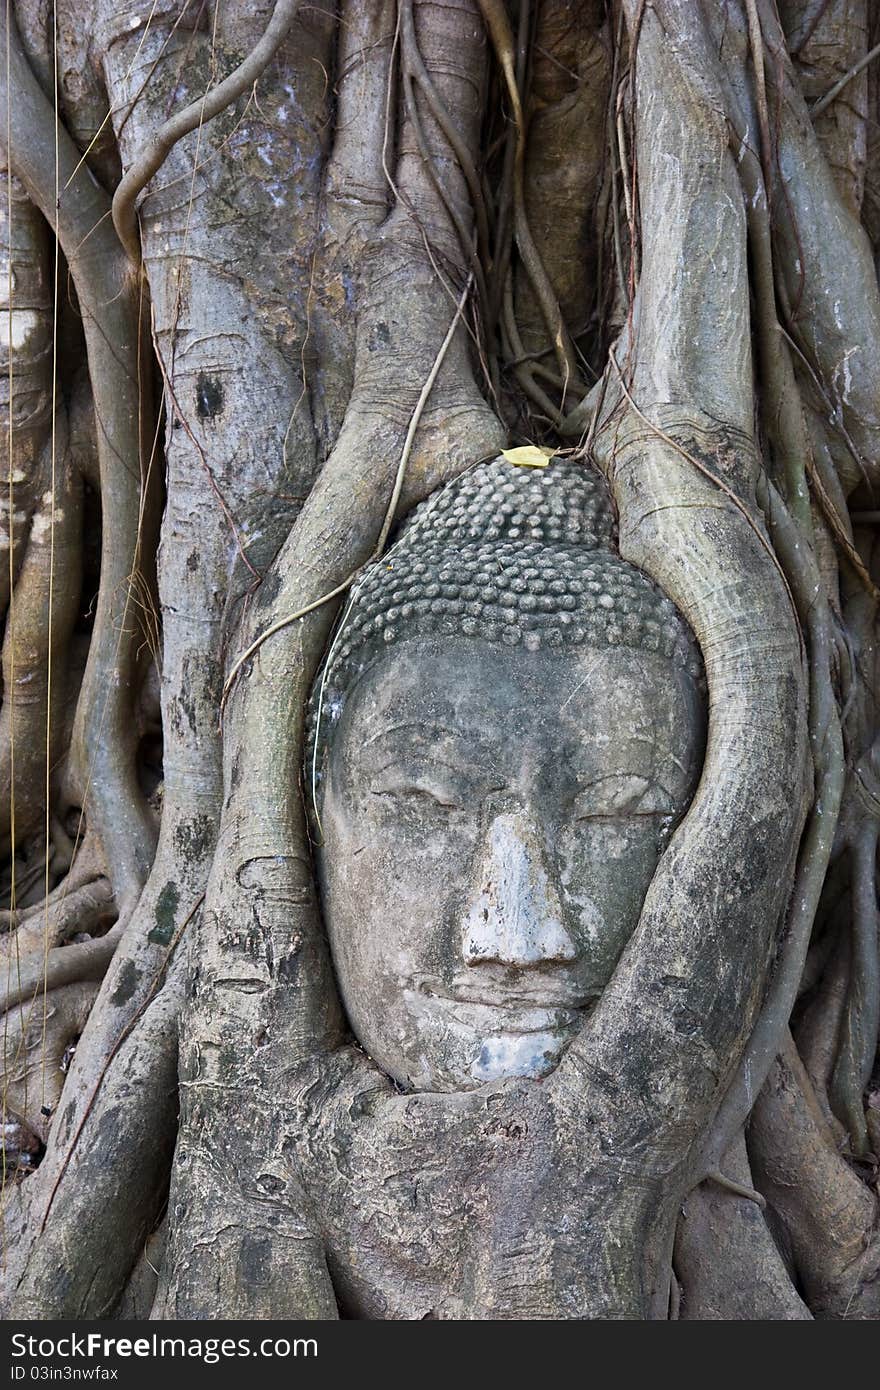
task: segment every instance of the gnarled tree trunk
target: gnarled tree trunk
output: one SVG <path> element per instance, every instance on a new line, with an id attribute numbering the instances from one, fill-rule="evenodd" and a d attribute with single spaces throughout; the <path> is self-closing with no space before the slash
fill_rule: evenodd
<path id="1" fill-rule="evenodd" d="M 15 1317 L 324 1318 L 347 1314 L 348 1273 L 328 1263 L 328 1228 L 399 1161 L 424 1170 L 427 1209 L 455 1184 L 467 1187 L 488 1132 L 534 1136 L 510 1149 L 474 1202 L 474 1269 L 430 1307 L 405 1283 L 389 1286 L 371 1316 L 807 1319 L 880 1316 L 877 836 L 880 829 L 876 648 L 880 460 L 878 17 L 870 0 L 456 0 L 339 0 L 338 4 L 16 0 L 0 12 L 4 467 L 0 599 L 5 617 L 0 740 L 4 982 L 3 1308 Z M 547 1086 L 506 1084 L 469 1099 L 400 1095 L 350 1043 L 320 916 L 301 782 L 306 699 L 347 590 L 416 502 L 504 446 L 540 445 L 602 470 L 616 505 L 620 554 L 649 574 L 687 617 L 703 653 L 709 692 L 708 741 L 700 787 L 656 871 L 635 933 L 590 1023 Z M 564 1233 L 575 1254 L 550 1292 L 525 1272 Z M 367 1219 L 350 1264 L 369 1266 L 373 1239 Z M 344 1162 L 336 1138 L 363 1112 Z"/>

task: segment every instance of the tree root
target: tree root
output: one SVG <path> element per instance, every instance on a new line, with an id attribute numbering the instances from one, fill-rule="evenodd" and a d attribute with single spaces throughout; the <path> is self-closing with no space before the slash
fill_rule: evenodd
<path id="1" fill-rule="evenodd" d="M 10 57 L 0 76 L 0 104 L 11 112 L 9 163 L 58 237 L 76 289 L 85 337 L 98 432 L 103 515 L 113 523 L 103 526 L 100 585 L 86 671 L 78 701 L 69 767 L 72 803 L 89 806 L 90 824 L 102 840 L 121 911 L 134 903 L 146 877 L 154 850 L 155 830 L 136 774 L 137 729 L 131 714 L 140 636 L 135 595 L 142 596 L 141 556 L 153 548 L 155 481 L 150 481 L 150 448 L 154 433 L 145 319 L 141 295 L 107 216 L 110 203 L 92 176 L 81 165 L 79 154 L 36 81 L 24 55 L 13 20 L 5 10 L 0 15 L 0 42 Z M 56 197 L 56 160 L 61 199 Z"/>
<path id="2" fill-rule="evenodd" d="M 847 1127 L 854 1153 L 865 1157 L 871 1150 L 865 1119 L 863 1096 L 874 1067 L 880 1024 L 880 974 L 876 874 L 878 827 L 876 819 L 866 819 L 859 826 L 853 847 L 853 907 L 847 997 L 840 1021 L 836 1058 L 830 1086 L 830 1098 L 834 1111 Z"/>
<path id="3" fill-rule="evenodd" d="M 45 1211 L 44 1159 L 36 1174 L 23 1185 L 28 1197 L 27 1226 L 23 1231 L 10 1210 L 6 1267 L 4 1274 L 5 1304 L 9 1316 L 32 1316 L 36 1308 L 42 1317 L 106 1317 L 112 1314 L 140 1249 L 155 1224 L 167 1196 L 167 1177 L 173 1148 L 177 1107 L 177 1025 L 184 974 L 182 955 L 175 957 L 162 988 L 119 1047 L 111 1068 L 91 1076 L 92 1087 L 100 1086 L 100 1108 L 101 1142 L 75 1151 L 71 1164 L 77 1180 L 68 1186 L 65 1201 L 37 1240 Z M 49 1139 L 64 1152 L 71 1138 L 71 1119 L 63 1105 L 55 1117 Z M 120 1192 L 120 1174 L 137 1175 Z M 84 1239 L 88 1247 L 85 1259 L 80 1256 Z"/>
<path id="4" fill-rule="evenodd" d="M 0 844 L 9 852 L 13 838 L 23 839 L 45 820 L 51 800 L 50 772 L 60 760 L 65 725 L 64 712 L 68 697 L 66 671 L 68 647 L 79 612 L 82 562 L 81 481 L 68 456 L 64 416 L 54 430 L 51 449 L 59 454 L 46 469 L 48 486 L 33 511 L 27 545 L 11 596 L 2 653 L 3 699 L 0 711 Z"/>
<path id="5" fill-rule="evenodd" d="M 756 1209 L 755 1195 L 743 1138 L 741 1134 L 725 1156 L 725 1168 L 737 1177 L 725 1180 L 723 1190 L 704 1182 L 690 1194 L 682 1210 L 675 1241 L 675 1268 L 681 1287 L 681 1320 L 810 1320 L 811 1314 L 795 1290 L 760 1209 Z"/>
<path id="6" fill-rule="evenodd" d="M 695 1172 L 701 1177 L 713 1170 L 750 1113 L 756 1095 L 769 1074 L 796 1001 L 816 913 L 831 854 L 845 777 L 840 724 L 830 678 L 831 665 L 829 612 L 810 551 L 774 488 L 767 482 L 770 530 L 810 641 L 810 742 L 816 774 L 815 798 L 800 851 L 786 929 L 771 982 L 735 1078 L 723 1099 L 709 1136 L 703 1142 Z"/>
<path id="7" fill-rule="evenodd" d="M 769 956 L 786 902 L 809 797 L 807 706 L 800 633 L 778 560 L 747 516 L 761 468 L 754 431 L 751 361 L 705 361 L 694 342 L 723 340 L 746 350 L 749 342 L 745 220 L 712 44 L 697 7 L 657 2 L 644 11 L 635 81 L 639 113 L 637 151 L 644 259 L 633 311 L 634 335 L 622 334 L 628 389 L 641 414 L 634 413 L 612 376 L 593 447 L 619 505 L 621 554 L 654 576 L 687 617 L 703 650 L 710 693 L 710 726 L 703 777 L 687 816 L 660 861 L 637 930 L 597 1010 L 590 1044 L 601 1038 L 602 1058 L 584 1057 L 592 1072 L 633 1047 L 651 1059 L 666 1111 L 664 1155 L 680 1151 L 687 1166 L 720 1102 L 729 1074 L 719 1075 L 718 1058 L 728 1067 L 745 1052 L 758 1018 Z M 677 1035 L 670 989 L 682 972 L 707 981 L 700 1017 L 713 1019 L 711 1061 Z M 695 1173 L 717 1170 L 750 1107 L 748 1095 L 725 1116 L 724 1141 L 701 1153 Z M 668 1267 L 659 1244 L 650 1249 L 651 1316 L 667 1316 Z M 777 1021 L 764 1016 L 769 1066 L 791 1002 Z M 738 508 L 688 460 L 694 456 L 739 498 Z M 720 241 L 725 245 L 726 274 L 722 283 L 706 262 Z M 739 950 L 736 979 L 729 972 L 732 934 L 751 951 Z M 791 959 L 784 981 L 796 990 L 803 962 Z M 662 988 L 646 982 L 665 958 L 669 966 Z M 725 576 L 717 572 L 721 526 L 724 530 Z M 694 1128 L 690 1142 L 676 1128 L 679 1114 Z M 739 776 L 755 780 L 750 789 L 733 790 Z M 668 159 L 683 173 L 672 189 Z M 581 1045 L 578 1038 L 560 1065 L 562 1071 Z M 699 1029 L 701 1049 L 710 1043 L 705 1021 Z M 700 153 L 691 160 L 686 143 L 698 140 Z M 719 887 L 710 889 L 706 876 L 710 865 Z M 709 826 L 725 825 L 722 841 Z"/>
<path id="8" fill-rule="evenodd" d="M 557 297 L 530 229 L 526 208 L 524 176 L 526 153 L 526 127 L 516 72 L 516 49 L 506 10 L 499 0 L 478 0 L 505 82 L 513 113 L 516 133 L 516 145 L 513 169 L 514 224 L 516 244 L 541 311 L 556 355 L 563 384 L 562 409 L 566 407 L 566 392 L 571 391 L 576 397 L 584 394 L 577 353 L 562 315 Z"/>
<path id="9" fill-rule="evenodd" d="M 783 1221 L 791 1243 L 793 1256 L 808 1304 L 817 1318 L 880 1318 L 880 1242 L 877 1235 L 877 1201 L 839 1155 L 812 1095 L 811 1085 L 789 1034 L 751 1116 L 748 1139 L 749 1152 L 756 1181 L 772 1209 Z"/>
<path id="10" fill-rule="evenodd" d="M 120 241 L 133 265 L 140 265 L 140 243 L 138 235 L 135 204 L 139 195 L 164 162 L 173 146 L 187 134 L 212 119 L 252 87 L 272 59 L 291 26 L 299 7 L 299 0 L 277 0 L 272 16 L 262 38 L 243 62 L 217 86 L 166 121 L 126 171 L 115 192 L 112 207 L 113 222 Z"/>
<path id="11" fill-rule="evenodd" d="M 0 499 L 0 614 L 5 614 L 17 575 L 33 509 L 46 487 L 46 446 L 50 431 L 52 386 L 51 377 L 52 310 L 51 279 L 45 224 L 20 183 L 8 169 L 0 170 L 0 243 L 6 250 L 0 286 L 0 312 L 5 340 L 0 347 L 0 380 L 5 388 L 0 406 L 0 425 L 6 457 L 2 473 L 5 494 Z"/>
<path id="12" fill-rule="evenodd" d="M 704 651 L 712 705 L 705 774 L 688 815 L 663 856 L 637 931 L 593 1017 L 549 1084 L 568 1115 L 590 1111 L 583 1152 L 609 1182 L 596 1242 L 629 1290 L 617 1306 L 660 1318 L 878 1317 L 877 1201 L 839 1152 L 828 1096 L 864 1157 L 880 1126 L 862 1113 L 879 1028 L 875 814 L 847 806 L 834 840 L 843 780 L 873 804 L 875 565 L 847 512 L 847 495 L 878 472 L 880 303 L 858 226 L 860 106 L 835 145 L 828 121 L 815 133 L 770 0 L 707 8 L 679 0 L 621 0 L 610 91 L 602 61 L 591 88 L 578 65 L 604 25 L 601 3 L 520 5 L 516 37 L 501 0 L 379 0 L 370 7 L 343 0 L 338 26 L 313 7 L 301 20 L 290 103 L 253 93 L 237 131 L 288 127 L 288 158 L 266 137 L 266 212 L 293 226 L 283 272 L 261 280 L 226 218 L 241 190 L 218 137 L 207 160 L 176 142 L 248 91 L 292 24 L 296 0 L 279 0 L 260 42 L 229 78 L 167 121 L 175 89 L 159 61 L 179 26 L 136 19 L 142 38 L 117 28 L 102 57 L 121 153 L 130 165 L 110 209 L 31 74 L 8 15 L 0 12 L 0 45 L 7 39 L 12 168 L 29 195 L 18 221 L 43 265 L 35 207 L 52 223 L 69 263 L 87 339 L 88 382 L 64 381 L 73 441 L 61 485 L 100 487 L 104 539 L 96 621 L 64 778 L 65 710 L 16 703 L 19 676 L 71 664 L 85 641 L 61 603 L 50 634 L 35 536 L 75 511 L 46 485 L 44 366 L 34 337 L 32 421 L 10 440 L 10 479 L 24 456 L 43 500 L 9 512 L 9 595 L 0 737 L 0 839 L 3 784 L 16 793 L 15 909 L 0 915 L 6 964 L 7 1307 L 15 1316 L 92 1316 L 337 1316 L 336 1292 L 276 1106 L 298 1061 L 336 1049 L 345 1032 L 315 895 L 299 782 L 303 707 L 341 595 L 413 502 L 505 441 L 473 372 L 525 431 L 553 426 L 601 461 L 619 509 L 621 554 L 653 575 L 689 618 Z M 152 629 L 153 506 L 144 497 L 158 435 L 147 389 L 157 355 L 167 388 L 167 508 L 163 524 L 161 728 L 165 775 L 159 844 L 138 772 L 140 643 Z M 611 325 L 623 328 L 602 380 L 588 395 L 579 377 L 591 329 L 588 281 L 601 249 L 580 247 L 594 199 L 618 261 L 612 308 L 596 320 L 596 367 Z M 652 1087 L 645 1120 L 619 1101 L 621 1060 L 636 1056 Z M 569 115 L 578 170 L 553 170 L 543 207 L 538 170 Z M 483 149 L 486 33 L 496 54 L 491 149 Z M 830 293 L 829 247 L 850 257 L 839 310 Z M 212 860 L 205 907 L 187 962 L 176 944 L 199 908 Z M 243 1253 L 258 1246 L 269 1276 L 242 1284 Z M 797 998 L 807 1074 L 784 1029 Z M 169 1202 L 180 1026 L 182 1108 Z M 192 42 L 205 69 L 224 21 Z M 819 896 L 841 846 L 842 895 Z M 68 832 L 82 806 L 90 865 Z M 167 157 L 169 178 L 141 203 L 138 197 Z M 213 724 L 227 667 L 222 748 Z M 827 6 L 800 23 L 806 45 Z M 265 365 L 271 388 L 245 398 Z M 545 253 L 558 207 L 566 229 Z M 247 348 L 227 349 L 238 316 Z M 254 19 L 228 21 L 250 43 Z M 471 281 L 482 304 L 464 318 Z M 767 966 L 786 915 L 775 972 Z"/>
<path id="13" fill-rule="evenodd" d="M 849 941 L 846 929 L 842 927 L 836 946 L 822 978 L 822 987 L 792 1025 L 797 1047 L 818 1105 L 828 1128 L 842 1141 L 845 1128 L 832 1112 L 828 1091 L 837 1054 L 841 1020 L 846 1006 L 849 978 Z"/>
<path id="14" fill-rule="evenodd" d="M 524 171 L 524 194 L 527 217 L 565 321 L 577 326 L 576 343 L 596 313 L 601 281 L 596 213 L 604 171 L 612 155 L 605 145 L 606 108 L 611 97 L 609 51 L 611 44 L 610 24 L 605 21 L 604 7 L 593 0 L 581 0 L 574 8 L 564 0 L 546 0 L 537 9 L 528 102 L 528 134 Z M 524 346 L 529 351 L 551 345 L 524 266 L 518 266 L 515 277 L 515 307 Z"/>
<path id="15" fill-rule="evenodd" d="M 0 939 L 0 958 L 10 962 L 35 952 L 66 944 L 75 935 L 98 936 L 115 920 L 115 905 L 111 884 L 105 877 L 93 876 L 79 884 L 71 873 L 49 897 L 23 912 L 9 913 L 10 923 L 7 933 Z"/>
<path id="16" fill-rule="evenodd" d="M 224 724 L 225 803 L 205 912 L 193 945 L 192 1004 L 182 1022 L 182 1119 L 169 1212 L 167 1273 L 156 1312 L 176 1317 L 231 1310 L 242 1316 L 334 1316 L 335 1304 L 320 1249 L 304 1233 L 299 1205 L 267 1203 L 255 1181 L 286 1193 L 291 1184 L 290 1165 L 277 1148 L 283 1134 L 264 1108 L 297 1057 L 335 1046 L 341 1037 L 341 1018 L 311 882 L 308 840 L 302 804 L 290 791 L 299 781 L 303 713 L 308 689 L 332 625 L 333 611 L 325 604 L 279 632 L 241 670 L 227 706 Z M 281 618 L 307 607 L 342 583 L 373 553 L 394 496 L 407 430 L 451 319 L 447 291 L 437 280 L 423 237 L 443 246 L 446 263 L 456 256 L 457 238 L 409 130 L 403 129 L 393 181 L 397 204 L 359 256 L 354 386 L 338 441 L 273 568 L 273 585 L 253 606 L 242 649 Z M 496 452 L 505 434 L 475 388 L 461 330 L 454 333 L 414 439 L 400 502 L 402 510 L 481 456 Z M 437 78 L 439 97 L 459 115 L 460 134 L 472 151 L 478 143 L 481 46 L 471 13 L 426 4 L 420 7 L 420 47 L 430 68 L 441 40 L 456 43 L 456 69 Z M 265 1284 L 233 1285 L 237 1253 L 252 1238 L 266 1243 L 269 1276 Z M 444 168 L 448 198 L 467 199 L 467 184 L 450 149 Z M 221 1117 L 234 1091 L 242 1120 L 233 1146 Z M 255 912 L 261 929 L 245 943 L 236 924 Z M 395 401 L 387 399 L 388 370 L 394 371 Z"/>
<path id="17" fill-rule="evenodd" d="M 121 938 L 122 928 L 119 924 L 100 936 L 87 941 L 49 949 L 45 952 L 34 953 L 16 962 L 13 979 L 8 982 L 2 996 L 1 1008 L 8 1009 L 24 1001 L 33 1001 L 45 990 L 58 988 L 62 985 L 103 978 Z M 12 968 L 8 967 L 7 974 L 13 975 Z"/>
<path id="18" fill-rule="evenodd" d="M 79 981 L 56 988 L 46 985 L 35 998 L 7 1011 L 3 1023 L 3 1048 L 2 1079 L 4 1114 L 11 1110 L 25 1121 L 31 1130 L 45 1143 L 53 1114 L 58 1106 L 69 1062 L 69 1050 L 81 1034 L 97 994 L 98 984 L 85 977 Z"/>

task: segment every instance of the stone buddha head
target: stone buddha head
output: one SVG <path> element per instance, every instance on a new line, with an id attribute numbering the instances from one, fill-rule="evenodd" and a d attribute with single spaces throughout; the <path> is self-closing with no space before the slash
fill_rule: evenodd
<path id="1" fill-rule="evenodd" d="M 702 759 L 705 720 L 699 655 L 683 618 L 651 581 L 615 553 L 611 502 L 602 478 L 586 465 L 557 459 L 541 470 L 519 469 L 502 458 L 472 469 L 417 508 L 392 550 L 356 584 L 313 690 L 304 780 L 314 816 L 322 904 L 340 991 L 356 1038 L 377 1064 L 406 1089 L 460 1091 L 506 1076 L 542 1077 L 552 1070 L 602 993 L 635 927 L 660 854 L 693 794 Z"/>

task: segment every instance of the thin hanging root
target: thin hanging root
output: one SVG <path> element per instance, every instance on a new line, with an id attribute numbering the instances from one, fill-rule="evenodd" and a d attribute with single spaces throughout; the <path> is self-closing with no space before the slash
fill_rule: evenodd
<path id="1" fill-rule="evenodd" d="M 487 291 L 481 263 L 473 243 L 469 228 L 444 186 L 428 147 L 414 95 L 410 76 L 405 73 L 403 81 L 405 107 L 426 172 L 441 201 L 448 216 L 455 229 L 463 257 L 470 263 L 472 276 L 476 279 L 478 300 L 482 304 L 486 303 Z"/>
<path id="2" fill-rule="evenodd" d="M 829 496 L 811 453 L 808 451 L 806 458 L 806 470 L 821 511 L 845 557 L 865 591 L 876 603 L 880 603 L 880 590 L 872 579 L 847 530 L 846 524 Z"/>
<path id="3" fill-rule="evenodd" d="M 814 103 L 810 110 L 810 115 L 814 121 L 831 105 L 850 82 L 866 67 L 880 55 L 880 44 L 877 44 L 842 76 L 823 97 Z"/>
<path id="4" fill-rule="evenodd" d="M 514 165 L 516 154 L 516 142 L 506 134 L 502 137 L 504 157 L 494 211 L 495 239 L 493 245 L 490 300 L 488 314 L 490 336 L 500 317 L 502 298 L 510 268 L 513 237 L 513 230 L 510 224 L 510 210 L 513 198 Z M 527 0 L 523 0 L 520 9 L 519 35 L 521 57 L 525 46 L 522 42 L 528 22 L 529 7 Z M 517 87 L 521 79 L 517 72 Z M 517 66 L 524 69 L 524 61 Z"/>
<path id="5" fill-rule="evenodd" d="M 139 195 L 163 163 L 173 146 L 189 133 L 212 119 L 252 87 L 272 59 L 294 21 L 300 0 L 277 0 L 273 14 L 261 39 L 243 62 L 217 86 L 173 116 L 154 134 L 120 181 L 113 198 L 112 215 L 118 236 L 132 263 L 137 266 L 141 260 L 135 203 Z"/>
<path id="6" fill-rule="evenodd" d="M 758 1191 L 727 1176 L 720 1169 L 716 1168 L 706 1173 L 706 1179 L 725 1190 L 740 1197 L 753 1202 L 763 1210 L 767 1205 L 766 1200 Z"/>
<path id="7" fill-rule="evenodd" d="M 809 520 L 809 499 L 804 478 L 804 460 L 810 452 L 792 363 L 777 318 L 777 288 L 768 209 L 768 187 L 764 170 L 748 144 L 746 129 L 728 117 L 731 152 L 734 156 L 743 193 L 751 255 L 757 330 L 767 433 L 783 478 L 786 500 L 800 524 L 807 525 Z"/>
<path id="8" fill-rule="evenodd" d="M 861 479 L 869 490 L 872 491 L 866 468 L 842 417 L 842 410 L 839 402 L 835 403 L 830 397 L 823 384 L 805 353 L 792 335 L 782 325 L 778 325 L 780 331 L 808 375 L 828 413 L 828 417 L 843 440 L 848 452 L 859 471 Z M 835 472 L 833 478 L 829 476 L 823 477 L 823 484 L 827 492 L 837 491 L 844 505 L 835 504 L 840 515 L 845 508 L 845 497 L 840 479 Z"/>
<path id="9" fill-rule="evenodd" d="M 430 112 L 455 155 L 471 196 L 477 231 L 477 248 L 484 265 L 488 257 L 489 240 L 488 215 L 481 184 L 473 159 L 448 110 L 440 97 L 423 60 L 416 37 L 411 0 L 403 0 L 401 11 L 404 60 L 410 74 L 421 90 Z M 465 255 L 470 254 L 470 236 L 463 240 L 462 249 Z M 448 199 L 444 198 L 447 211 L 451 215 Z"/>
<path id="10" fill-rule="evenodd" d="M 768 0 L 757 0 L 767 49 L 774 61 L 766 66 L 767 81 L 777 116 L 775 134 L 778 156 L 774 170 L 776 199 L 773 229 L 779 302 L 790 332 L 793 328 L 821 378 L 832 384 L 846 362 L 846 390 L 840 401 L 840 413 L 861 460 L 855 468 L 843 456 L 836 460 L 847 493 L 864 480 L 873 481 L 880 435 L 880 415 L 877 408 L 880 312 L 877 277 L 867 238 L 841 196 L 811 121 L 785 43 L 775 5 Z"/>
<path id="11" fill-rule="evenodd" d="M 772 177 L 771 162 L 772 153 L 764 71 L 763 40 L 755 0 L 748 0 L 750 45 L 758 90 L 762 148 L 762 168 L 759 174 L 754 157 L 749 150 L 745 131 L 730 125 L 738 143 L 735 153 L 743 187 L 757 284 L 756 301 L 767 405 L 765 411 L 768 435 L 784 467 L 790 502 L 802 523 L 807 521 L 806 501 L 798 484 L 805 469 L 827 522 L 863 585 L 873 597 L 878 593 L 825 486 L 807 438 L 797 384 L 788 348 L 794 349 L 825 400 L 825 392 L 803 351 L 777 320 L 777 297 L 784 306 L 787 301 L 785 289 L 775 272 L 771 241 L 768 200 Z"/>
<path id="12" fill-rule="evenodd" d="M 553 423 L 561 426 L 561 416 L 553 402 L 534 379 L 535 366 L 527 360 L 528 356 L 521 338 L 515 315 L 513 295 L 513 271 L 508 267 L 505 280 L 500 323 L 503 348 L 514 376 L 525 394 Z"/>
<path id="13" fill-rule="evenodd" d="M 603 232 L 610 225 L 614 269 L 608 274 L 611 281 L 609 327 L 613 316 L 613 306 L 617 294 L 623 295 L 632 288 L 625 271 L 620 219 L 620 201 L 618 191 L 618 180 L 625 182 L 626 172 L 620 161 L 616 127 L 616 101 L 621 82 L 619 73 L 626 21 L 623 6 L 621 6 L 617 30 L 613 45 L 612 79 L 606 107 L 605 126 L 605 138 L 609 169 L 609 184 L 607 220 Z M 644 6 L 642 2 L 631 41 L 632 56 L 629 66 L 630 110 L 635 111 L 635 60 Z M 628 303 L 627 319 L 632 308 Z"/>
<path id="14" fill-rule="evenodd" d="M 830 6 L 831 0 L 813 0 L 814 6 L 813 12 L 810 16 L 808 9 L 806 15 L 801 17 L 807 19 L 804 31 L 789 47 L 789 52 L 792 59 L 796 58 L 809 43 Z"/>
<path id="15" fill-rule="evenodd" d="M 771 187 L 772 151 L 764 62 L 764 50 L 762 30 L 755 0 L 745 0 L 748 21 L 749 39 L 756 90 L 758 118 L 760 132 L 761 156 L 765 187 L 768 193 Z"/>
<path id="16" fill-rule="evenodd" d="M 607 42 L 611 27 L 604 7 L 595 0 L 579 0 L 574 9 L 568 0 L 545 0 L 534 8 L 534 23 L 528 24 L 528 127 L 524 179 L 525 201 L 532 233 L 555 291 L 562 314 L 576 341 L 592 330 L 598 289 L 603 283 L 596 214 L 609 158 L 605 135 L 611 73 Z M 517 315 L 527 348 L 553 351 L 523 265 L 515 273 Z M 512 150 L 516 132 L 506 122 L 507 144 Z M 581 359 L 581 370 L 591 373 L 589 365 Z M 523 78 L 517 79 L 520 90 L 525 91 Z M 564 154 L 564 170 L 559 167 L 560 154 Z M 521 20 L 528 6 L 520 5 Z"/>
<path id="17" fill-rule="evenodd" d="M 568 390 L 583 396 L 585 388 L 581 381 L 576 350 L 564 322 L 556 295 L 531 234 L 525 209 L 524 176 L 526 141 L 525 122 L 515 70 L 515 44 L 507 15 L 501 0 L 477 0 L 502 70 L 513 110 L 516 129 L 516 147 L 513 182 L 515 235 L 517 245 L 555 350 L 564 384 L 563 405 Z"/>
<path id="18" fill-rule="evenodd" d="M 630 278 L 633 288 L 639 277 L 636 240 L 635 212 L 633 202 L 633 189 L 629 174 L 629 161 L 624 124 L 624 117 L 621 88 L 618 93 L 617 112 L 615 126 L 618 155 L 627 221 L 630 237 Z"/>

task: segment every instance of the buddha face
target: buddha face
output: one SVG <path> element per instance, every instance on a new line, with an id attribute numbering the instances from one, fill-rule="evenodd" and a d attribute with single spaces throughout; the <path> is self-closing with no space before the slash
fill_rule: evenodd
<path id="1" fill-rule="evenodd" d="M 624 648 L 508 649 L 466 638 L 413 637 L 390 648 L 358 681 L 345 703 L 328 756 L 325 788 L 319 805 L 324 839 L 318 856 L 324 908 L 338 982 L 355 1036 L 376 1062 L 403 1087 L 439 1091 L 470 1089 L 504 1076 L 542 1077 L 553 1069 L 601 994 L 636 924 L 660 854 L 693 793 L 702 753 L 702 705 L 692 679 L 666 657 Z"/>

